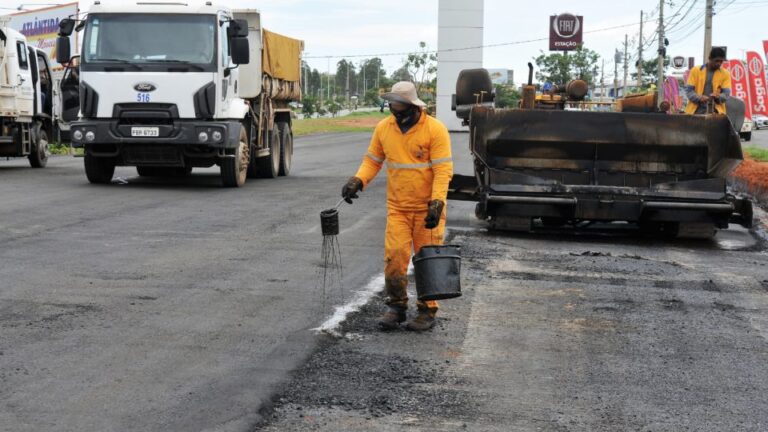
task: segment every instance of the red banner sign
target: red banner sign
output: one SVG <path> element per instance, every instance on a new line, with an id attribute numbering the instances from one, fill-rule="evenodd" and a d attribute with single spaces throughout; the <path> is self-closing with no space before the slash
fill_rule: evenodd
<path id="1" fill-rule="evenodd" d="M 723 64 L 724 67 L 727 63 L 731 74 L 732 84 L 732 96 L 736 97 L 743 100 L 746 106 L 746 111 L 745 115 L 747 119 L 752 119 L 752 106 L 749 85 L 748 74 L 745 66 L 743 62 L 739 60 L 731 60 Z"/>
<path id="2" fill-rule="evenodd" d="M 555 16 L 550 16 L 550 50 L 555 51 L 563 51 L 574 50 L 583 42 L 583 16 L 578 16 L 566 13 Z"/>
<path id="3" fill-rule="evenodd" d="M 766 85 L 766 76 L 763 59 L 757 52 L 749 51 L 747 54 L 747 73 L 749 81 L 751 104 L 753 114 L 757 114 L 768 115 L 768 88 Z"/>

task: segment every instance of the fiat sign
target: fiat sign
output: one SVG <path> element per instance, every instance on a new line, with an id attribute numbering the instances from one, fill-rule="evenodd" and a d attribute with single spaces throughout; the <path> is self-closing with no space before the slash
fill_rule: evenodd
<path id="1" fill-rule="evenodd" d="M 550 16 L 550 50 L 555 51 L 563 51 L 574 50 L 582 43 L 583 33 L 583 16 L 578 16 L 567 13 L 554 16 Z"/>

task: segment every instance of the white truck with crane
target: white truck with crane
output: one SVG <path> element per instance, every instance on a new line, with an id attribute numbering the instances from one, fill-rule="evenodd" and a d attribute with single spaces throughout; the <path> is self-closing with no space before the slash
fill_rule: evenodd
<path id="1" fill-rule="evenodd" d="M 0 17 L 0 157 L 27 157 L 32 167 L 41 168 L 47 166 L 48 156 L 48 138 L 52 136 L 54 103 L 50 64 L 44 51 L 28 45 L 25 36 L 9 27 L 9 17 Z"/>
<path id="2" fill-rule="evenodd" d="M 91 183 L 110 183 L 116 166 L 136 166 L 140 176 L 179 176 L 189 174 L 193 167 L 219 166 L 223 186 L 241 187 L 248 177 L 272 178 L 290 173 L 293 147 L 289 102 L 301 99 L 300 59 L 304 42 L 264 30 L 257 10 L 234 11 L 209 2 L 184 2 L 161 0 L 97 1 L 83 20 L 62 19 L 57 43 L 57 61 L 67 63 L 70 59 L 70 35 L 75 31 L 83 31 L 79 62 L 79 93 L 69 92 L 69 97 L 79 97 L 79 119 L 71 124 L 72 146 L 83 147 L 86 176 Z"/>

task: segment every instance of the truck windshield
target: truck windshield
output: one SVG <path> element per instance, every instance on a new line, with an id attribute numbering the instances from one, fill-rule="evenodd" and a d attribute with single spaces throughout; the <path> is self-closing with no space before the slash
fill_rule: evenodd
<path id="1" fill-rule="evenodd" d="M 130 64 L 131 70 L 164 71 L 173 68 L 188 67 L 196 71 L 216 71 L 216 38 L 217 30 L 215 15 L 168 14 L 95 14 L 89 16 L 84 39 L 82 69 L 87 70 L 98 70 L 107 67 L 122 67 Z"/>

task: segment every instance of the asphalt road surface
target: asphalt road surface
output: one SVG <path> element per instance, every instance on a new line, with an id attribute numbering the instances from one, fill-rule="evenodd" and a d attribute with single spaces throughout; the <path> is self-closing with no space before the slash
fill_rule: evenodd
<path id="1" fill-rule="evenodd" d="M 768 129 L 762 129 L 760 130 L 754 130 L 752 133 L 751 141 L 747 142 L 742 142 L 744 146 L 756 146 L 761 148 L 768 149 Z"/>
<path id="2" fill-rule="evenodd" d="M 353 173 L 367 145 L 368 134 L 316 135 L 297 139 L 293 174 L 285 179 L 250 181 L 241 190 L 221 189 L 216 170 L 201 170 L 185 180 L 140 179 L 132 168 L 118 169 L 113 185 L 96 186 L 86 183 L 80 159 L 54 158 L 45 170 L 31 170 L 23 159 L 0 163 L 0 431 L 125 431 L 378 430 L 764 430 L 768 421 L 768 320 L 768 257 L 761 234 L 735 228 L 706 243 L 598 235 L 500 235 L 488 232 L 472 218 L 472 205 L 452 202 L 449 215 L 452 241 L 465 246 L 464 298 L 444 302 L 437 329 L 422 336 L 404 332 L 381 334 L 370 321 L 382 309 L 376 297 L 342 326 L 340 339 L 311 331 L 381 273 L 385 212 L 383 180 L 372 185 L 354 207 L 341 207 L 344 288 L 324 293 L 317 282 L 320 263 L 319 211 L 334 204 L 345 178 Z M 453 135 L 458 172 L 469 173 L 465 134 Z"/>

